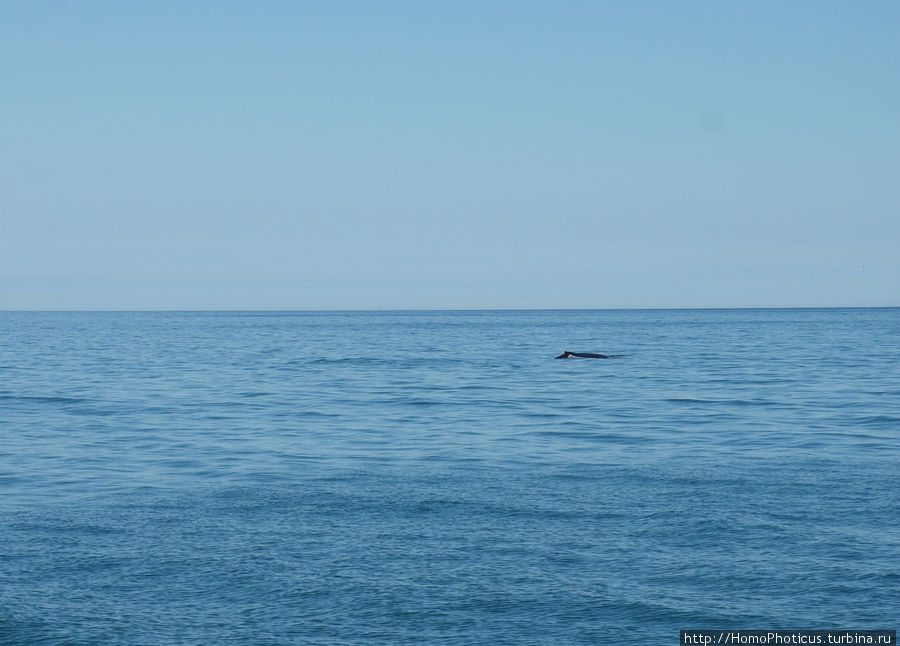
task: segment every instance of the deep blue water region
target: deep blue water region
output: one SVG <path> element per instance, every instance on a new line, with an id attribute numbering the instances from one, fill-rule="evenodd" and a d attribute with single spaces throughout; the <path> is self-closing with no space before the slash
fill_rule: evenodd
<path id="1" fill-rule="evenodd" d="M 676 644 L 681 629 L 896 629 L 900 612 L 900 309 L 455 312 L 0 313 L 0 645 L 322 644 Z M 552 359 L 564 350 L 622 354 L 618 359 Z"/>

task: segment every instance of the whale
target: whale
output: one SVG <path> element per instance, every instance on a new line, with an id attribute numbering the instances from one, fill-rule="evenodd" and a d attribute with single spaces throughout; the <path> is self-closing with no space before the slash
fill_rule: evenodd
<path id="1" fill-rule="evenodd" d="M 565 351 L 560 355 L 554 358 L 559 359 L 567 359 L 571 357 L 586 358 L 594 358 L 605 359 L 616 358 L 622 355 L 608 355 L 596 353 L 585 353 L 579 352 Z"/>

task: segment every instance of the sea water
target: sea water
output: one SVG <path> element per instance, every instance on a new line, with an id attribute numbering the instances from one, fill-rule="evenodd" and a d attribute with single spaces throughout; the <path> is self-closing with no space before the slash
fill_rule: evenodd
<path id="1" fill-rule="evenodd" d="M 0 313 L 0 645 L 307 644 L 677 644 L 679 629 L 896 629 L 900 609 L 900 309 L 624 311 Z M 617 359 L 553 359 L 564 350 L 621 354 Z"/>

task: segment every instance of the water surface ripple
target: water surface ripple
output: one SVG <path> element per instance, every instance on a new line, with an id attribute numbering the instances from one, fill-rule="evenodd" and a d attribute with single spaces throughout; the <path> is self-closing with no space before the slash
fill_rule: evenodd
<path id="1" fill-rule="evenodd" d="M 770 310 L 414 312 L 0 313 L 0 645 L 313 644 L 676 644 L 680 628 L 897 628 L 900 595 L 900 309 Z M 564 350 L 622 354 L 621 359 L 553 359 Z"/>

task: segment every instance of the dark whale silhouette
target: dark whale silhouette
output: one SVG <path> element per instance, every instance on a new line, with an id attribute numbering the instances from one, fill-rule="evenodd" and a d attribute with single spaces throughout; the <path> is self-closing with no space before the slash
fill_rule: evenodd
<path id="1" fill-rule="evenodd" d="M 571 357 L 588 358 L 596 358 L 605 359 L 616 358 L 622 355 L 609 355 L 594 353 L 584 353 L 578 352 L 564 351 L 564 353 L 554 358 L 557 359 L 567 359 Z"/>

